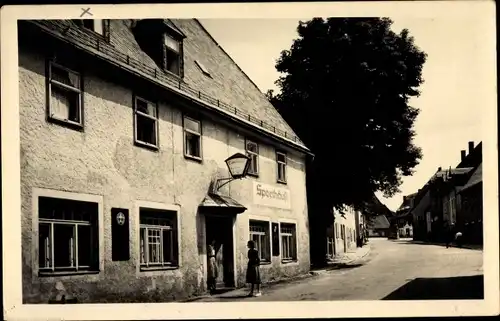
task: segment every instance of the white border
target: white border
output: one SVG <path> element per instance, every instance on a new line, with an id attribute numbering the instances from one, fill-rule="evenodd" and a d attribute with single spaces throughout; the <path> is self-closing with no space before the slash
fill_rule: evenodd
<path id="1" fill-rule="evenodd" d="M 443 2 L 396 1 L 392 2 L 318 3 L 169 4 L 97 5 L 83 5 L 5 6 L 1 8 L 1 17 L 2 115 L 2 170 L 4 187 L 2 191 L 3 227 L 3 243 L 9 245 L 4 252 L 4 294 L 4 309 L 6 319 L 63 319 L 67 320 L 86 319 L 154 319 L 158 318 L 179 319 L 208 318 L 216 319 L 239 318 L 243 315 L 248 318 L 295 318 L 373 316 L 381 317 L 414 316 L 495 315 L 499 313 L 498 224 L 498 180 L 496 131 L 497 125 L 496 90 L 495 31 L 495 4 L 491 1 L 457 1 Z M 193 303 L 141 304 L 100 304 L 49 306 L 48 305 L 22 305 L 21 252 L 21 228 L 19 215 L 21 207 L 20 179 L 18 81 L 17 33 L 16 19 L 78 19 L 83 7 L 90 7 L 94 18 L 154 18 L 162 15 L 183 18 L 289 18 L 323 16 L 388 16 L 400 19 L 405 17 L 438 19 L 451 13 L 456 17 L 466 19 L 476 16 L 482 17 L 476 20 L 483 28 L 483 39 L 490 37 L 491 44 L 479 53 L 487 67 L 482 70 L 488 79 L 481 83 L 485 93 L 481 97 L 481 107 L 484 112 L 483 124 L 484 191 L 484 257 L 485 299 L 478 301 L 470 300 L 452 301 L 407 301 L 401 302 L 379 301 L 301 302 L 226 303 L 214 304 Z"/>

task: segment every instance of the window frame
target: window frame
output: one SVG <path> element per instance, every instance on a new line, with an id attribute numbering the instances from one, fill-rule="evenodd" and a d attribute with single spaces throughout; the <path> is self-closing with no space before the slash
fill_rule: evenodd
<path id="1" fill-rule="evenodd" d="M 147 206 L 140 204 L 138 208 L 139 223 L 138 226 L 138 264 L 140 272 L 159 271 L 177 269 L 180 267 L 180 251 L 179 230 L 178 222 L 179 218 L 178 211 L 171 209 L 159 208 Z M 161 262 L 149 262 L 149 248 L 151 235 L 147 232 L 154 230 L 159 230 L 160 243 L 159 243 Z M 170 225 L 153 224 L 141 223 L 144 213 L 141 212 L 144 211 L 156 212 L 157 216 L 165 215 L 165 220 L 170 221 Z M 171 256 L 173 257 L 167 262 L 164 257 L 164 231 L 171 231 L 170 236 L 172 243 L 170 244 Z M 144 252 L 144 263 L 142 259 Z"/>
<path id="2" fill-rule="evenodd" d="M 133 114 L 134 140 L 134 144 L 138 146 L 145 147 L 154 150 L 158 151 L 160 147 L 159 132 L 159 106 L 157 102 L 153 102 L 138 95 L 134 93 L 133 98 Z M 157 144 L 152 144 L 138 139 L 138 123 L 137 118 L 138 116 L 147 118 L 155 121 L 154 130 L 155 128 L 155 143 Z M 150 104 L 154 106 L 156 115 L 155 117 L 149 115 L 137 110 L 137 101 L 139 100 L 149 105 Z"/>
<path id="3" fill-rule="evenodd" d="M 251 170 L 252 166 L 250 165 L 248 170 L 247 173 L 249 176 L 259 177 L 259 144 L 255 141 L 247 138 L 246 140 L 245 138 L 245 152 L 248 157 L 249 155 L 251 162 L 252 160 L 252 156 L 255 156 L 256 164 L 256 172 L 252 172 Z M 248 144 L 254 144 L 256 148 L 256 152 L 250 151 L 248 148 Z"/>
<path id="4" fill-rule="evenodd" d="M 286 222 L 280 222 L 279 228 L 280 230 L 280 244 L 281 250 L 280 254 L 281 258 L 281 263 L 285 264 L 289 263 L 298 262 L 298 252 L 297 231 L 297 227 L 296 223 Z M 285 236 L 288 240 L 287 245 L 293 244 L 293 248 L 289 248 L 285 252 L 284 244 L 283 240 Z M 286 228 L 291 228 L 293 232 L 284 232 L 283 229 Z M 284 255 L 288 252 L 292 252 L 292 255 L 285 257 Z"/>
<path id="5" fill-rule="evenodd" d="M 277 178 L 277 182 L 283 184 L 287 184 L 287 153 L 282 151 L 277 150 L 275 154 L 276 156 L 276 166 L 277 173 L 276 171 Z M 284 178 L 280 178 L 280 166 L 283 166 Z M 280 155 L 284 157 L 284 161 L 280 161 L 279 158 Z"/>
<path id="6" fill-rule="evenodd" d="M 203 158 L 203 147 L 202 149 L 203 144 L 202 140 L 203 134 L 202 127 L 202 123 L 201 119 L 197 118 L 199 119 L 193 117 L 189 115 L 183 115 L 182 121 L 183 133 L 183 149 L 184 157 L 188 159 L 193 160 L 200 162 L 202 162 Z M 188 132 L 190 134 L 197 135 L 199 139 L 199 156 L 192 155 L 188 154 L 187 141 L 186 141 Z M 191 120 L 189 121 L 197 122 L 199 125 L 199 133 L 196 132 L 192 130 L 186 128 L 185 123 L 186 118 L 187 119 Z"/>
<path id="7" fill-rule="evenodd" d="M 84 98 L 83 75 L 81 73 L 54 61 L 50 58 L 47 62 L 47 67 L 46 84 L 47 88 L 46 95 L 46 102 L 47 106 L 46 110 L 47 114 L 47 120 L 57 124 L 76 129 L 83 130 L 84 126 Z M 52 103 L 51 105 L 53 87 L 54 86 L 60 90 L 73 92 L 77 94 L 77 99 L 78 107 L 79 122 L 59 117 L 52 113 Z M 60 82 L 56 80 L 52 79 L 53 69 L 54 67 L 75 75 L 78 77 L 79 83 L 79 88 L 74 87 Z"/>
<path id="8" fill-rule="evenodd" d="M 51 278 L 82 276 L 90 277 L 90 280 L 97 280 L 98 274 L 104 269 L 103 260 L 104 250 L 103 241 L 103 200 L 102 196 L 98 195 L 87 194 L 40 188 L 33 188 L 32 193 L 32 218 L 32 232 L 33 240 L 31 249 L 32 261 L 31 259 L 32 276 L 35 278 L 41 277 L 41 281 L 46 278 L 53 279 Z M 42 263 L 40 260 L 41 252 L 43 245 L 40 241 L 41 225 L 61 222 L 61 224 L 72 224 L 77 223 L 81 225 L 89 225 L 82 221 L 60 219 L 40 218 L 40 212 L 42 209 L 40 202 L 40 198 L 50 198 L 66 202 L 82 202 L 93 203 L 95 207 L 95 212 L 90 213 L 91 230 L 89 234 L 90 238 L 90 244 L 95 252 L 89 254 L 90 264 L 88 269 L 83 265 L 78 269 L 71 269 L 71 267 L 64 267 L 57 269 L 53 263 L 51 267 L 40 268 Z M 51 227 L 50 237 L 54 245 L 54 240 L 53 227 Z M 52 245 L 50 252 L 54 253 L 55 249 Z M 74 252 L 74 253 L 78 259 L 78 253 Z M 51 260 L 55 259 L 53 254 Z"/>
<path id="9" fill-rule="evenodd" d="M 262 246 L 258 249 L 259 253 L 260 259 L 261 264 L 270 264 L 271 262 L 272 251 L 271 246 L 271 234 L 270 222 L 251 218 L 249 220 L 249 239 L 253 241 L 253 235 L 259 235 L 259 241 L 264 237 L 264 245 L 266 248 L 267 257 L 263 256 L 264 251 L 261 250 Z M 252 224 L 256 227 L 262 227 L 264 230 L 264 232 L 256 231 L 252 231 Z"/>
<path id="10" fill-rule="evenodd" d="M 80 28 L 94 36 L 101 38 L 107 42 L 110 42 L 110 19 L 73 19 L 73 20 Z M 101 20 L 102 24 L 102 34 L 96 31 L 95 28 L 95 21 L 97 20 Z M 85 21 L 92 21 L 92 28 L 89 28 L 89 27 L 85 25 Z"/>
<path id="11" fill-rule="evenodd" d="M 183 40 L 181 37 L 174 35 L 174 33 L 167 30 L 162 35 L 163 67 L 164 71 L 173 76 L 179 78 L 183 78 L 184 72 L 183 67 L 184 61 L 184 55 Z M 174 52 L 177 56 L 179 67 L 179 73 L 177 74 L 167 68 L 168 63 L 167 55 L 169 51 Z M 167 37 L 174 41 L 178 43 L 179 47 L 178 53 L 172 48 L 168 47 L 165 39 Z"/>

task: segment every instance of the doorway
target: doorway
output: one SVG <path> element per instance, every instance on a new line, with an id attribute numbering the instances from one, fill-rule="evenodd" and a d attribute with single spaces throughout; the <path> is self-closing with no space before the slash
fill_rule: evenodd
<path id="1" fill-rule="evenodd" d="M 235 286 L 234 277 L 234 256 L 233 249 L 234 251 L 233 238 L 233 217 L 228 215 L 229 216 L 205 215 L 206 236 L 206 240 L 207 247 L 214 239 L 216 244 L 215 249 L 216 254 L 215 256 L 218 273 L 216 284 L 217 289 L 228 288 L 232 288 Z"/>

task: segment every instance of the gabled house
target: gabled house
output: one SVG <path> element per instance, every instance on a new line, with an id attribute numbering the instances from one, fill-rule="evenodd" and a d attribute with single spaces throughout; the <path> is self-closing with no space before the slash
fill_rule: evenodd
<path id="1" fill-rule="evenodd" d="M 367 223 L 367 229 L 369 238 L 370 237 L 387 237 L 389 236 L 390 228 L 390 223 L 386 216 L 384 215 L 377 215 L 369 220 Z"/>
<path id="2" fill-rule="evenodd" d="M 48 303 L 54 290 L 63 288 L 79 302 L 136 302 L 169 301 L 203 293 L 207 288 L 208 264 L 208 244 L 214 244 L 218 288 L 232 288 L 245 285 L 247 241 L 253 239 L 260 254 L 262 281 L 305 273 L 310 269 L 307 202 L 305 184 L 305 163 L 310 152 L 257 87 L 196 19 L 166 19 L 118 20 L 88 19 L 84 20 L 26 20 L 18 22 L 21 170 L 23 303 Z M 250 158 L 247 177 L 224 184 L 230 176 L 225 160 L 238 152 Z"/>
<path id="3" fill-rule="evenodd" d="M 411 210 L 413 206 L 417 193 L 413 193 L 405 196 L 403 196 L 403 202 L 397 210 L 393 218 L 391 223 L 395 224 L 398 230 L 398 237 L 413 237 L 413 217 L 411 213 Z"/>
<path id="4" fill-rule="evenodd" d="M 475 170 L 465 185 L 461 187 L 458 193 L 461 199 L 461 207 L 458 216 L 458 223 L 463 232 L 465 242 L 473 244 L 483 244 L 483 210 L 482 199 L 483 201 L 482 192 L 482 162 Z"/>

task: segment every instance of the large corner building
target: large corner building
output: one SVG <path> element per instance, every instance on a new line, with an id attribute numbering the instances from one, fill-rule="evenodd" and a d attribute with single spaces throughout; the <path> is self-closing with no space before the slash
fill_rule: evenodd
<path id="1" fill-rule="evenodd" d="M 192 296 L 206 292 L 207 260 L 207 242 L 217 241 L 218 287 L 237 287 L 244 284 L 247 259 L 247 240 L 255 240 L 261 255 L 261 272 L 263 282 L 308 272 L 310 266 L 305 174 L 306 157 L 310 152 L 261 92 L 196 19 L 176 20 L 155 19 L 139 20 L 86 20 L 19 21 L 19 76 L 21 157 L 23 302 L 28 303 L 48 303 L 56 284 L 62 284 L 65 290 L 80 302 L 113 302 L 168 301 Z M 230 177 L 224 160 L 238 152 L 248 155 L 251 160 L 248 177 L 225 185 L 217 191 L 216 180 Z"/>

